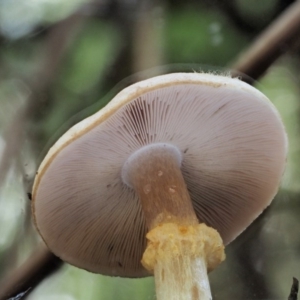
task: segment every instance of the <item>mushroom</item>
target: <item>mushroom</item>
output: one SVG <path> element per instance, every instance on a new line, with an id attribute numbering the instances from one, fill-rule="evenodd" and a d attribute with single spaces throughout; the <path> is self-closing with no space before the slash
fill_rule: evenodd
<path id="1" fill-rule="evenodd" d="M 142 277 L 154 273 L 157 299 L 212 299 L 207 273 L 224 260 L 224 247 L 234 239 L 269 205 L 278 189 L 285 166 L 287 147 L 287 140 L 283 124 L 277 111 L 270 101 L 259 91 L 237 79 L 210 74 L 176 73 L 156 77 L 136 83 L 124 89 L 103 109 L 76 125 L 63 135 L 50 150 L 41 164 L 35 179 L 32 196 L 32 208 L 35 225 L 43 239 L 52 252 L 66 262 L 89 271 L 113 276 Z"/>

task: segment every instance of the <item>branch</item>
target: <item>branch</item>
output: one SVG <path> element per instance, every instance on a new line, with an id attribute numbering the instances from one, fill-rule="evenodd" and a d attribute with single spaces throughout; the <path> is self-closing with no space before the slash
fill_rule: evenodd
<path id="1" fill-rule="evenodd" d="M 299 282 L 296 278 L 293 277 L 293 282 L 290 293 L 288 300 L 297 300 L 298 298 Z"/>
<path id="2" fill-rule="evenodd" d="M 42 243 L 32 254 L 26 261 L 23 265 L 21 265 L 18 269 L 14 271 L 1 283 L 0 296 L 0 300 L 5 300 L 9 298 L 17 295 L 25 291 L 27 291 L 22 299 L 28 295 L 34 287 L 46 277 L 52 273 L 60 267 L 63 261 L 61 261 L 48 251 L 48 250 Z"/>
<path id="3" fill-rule="evenodd" d="M 297 1 L 289 6 L 274 22 L 260 35 L 249 49 L 244 53 L 241 56 L 231 67 L 234 71 L 232 72 L 233 76 L 241 76 L 243 80 L 247 81 L 251 83 L 250 77 L 252 81 L 257 79 L 264 74 L 264 73 L 276 59 L 289 50 L 290 46 L 300 38 L 300 1 Z"/>

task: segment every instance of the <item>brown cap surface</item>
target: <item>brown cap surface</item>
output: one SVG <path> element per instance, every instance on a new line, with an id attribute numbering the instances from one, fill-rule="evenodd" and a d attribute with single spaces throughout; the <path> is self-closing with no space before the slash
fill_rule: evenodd
<path id="1" fill-rule="evenodd" d="M 127 88 L 117 95 L 105 108 L 75 126 L 62 136 L 50 150 L 39 169 L 33 189 L 33 210 L 36 226 L 47 245 L 57 256 L 74 265 L 90 271 L 110 275 L 136 277 L 149 275 L 140 262 L 146 243 L 145 237 L 147 230 L 140 203 L 134 191 L 123 183 L 121 175 L 122 167 L 130 155 L 145 145 L 153 143 L 165 143 L 174 146 L 181 152 L 182 160 L 181 169 L 199 221 L 207 224 L 218 230 L 225 244 L 229 243 L 249 225 L 270 203 L 278 189 L 285 166 L 287 147 L 287 138 L 280 118 L 275 108 L 265 96 L 252 87 L 236 79 L 206 74 L 183 74 L 179 73 L 160 76 L 137 83 Z"/>

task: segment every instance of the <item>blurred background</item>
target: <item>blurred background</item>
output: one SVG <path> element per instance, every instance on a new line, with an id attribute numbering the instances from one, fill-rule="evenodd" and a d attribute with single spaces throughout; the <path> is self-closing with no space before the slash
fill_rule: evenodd
<path id="1" fill-rule="evenodd" d="M 26 288 L 18 290 L 15 284 L 11 287 L 19 296 L 31 300 L 91 300 L 136 300 L 155 299 L 153 278 L 135 279 L 113 278 L 92 274 L 60 262 L 45 252 L 36 252 L 41 242 L 32 223 L 30 205 L 30 193 L 35 173 L 46 152 L 62 133 L 79 121 L 103 107 L 118 91 L 136 81 L 161 74 L 182 71 L 190 72 L 207 71 L 226 73 L 235 68 L 254 78 L 254 85 L 268 96 L 280 111 L 288 133 L 290 146 L 287 166 L 281 189 L 270 207 L 240 236 L 226 248 L 227 258 L 210 276 L 212 292 L 215 300 L 244 299 L 288 299 L 293 276 L 300 278 L 300 70 L 300 32 L 293 37 L 293 43 L 282 43 L 276 57 L 267 63 L 263 71 L 250 73 L 239 67 L 238 60 L 264 30 L 286 10 L 298 1 L 286 0 L 96 0 L 0 0 L 0 288 L 18 280 L 18 276 L 31 280 L 32 274 L 29 270 L 36 264 L 41 268 Z M 27 269 L 21 268 L 30 256 L 32 263 Z M 1 296 L 5 300 L 15 295 Z"/>

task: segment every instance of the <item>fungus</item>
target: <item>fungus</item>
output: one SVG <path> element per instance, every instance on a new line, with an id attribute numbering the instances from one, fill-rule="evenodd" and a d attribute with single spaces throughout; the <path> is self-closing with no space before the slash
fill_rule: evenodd
<path id="1" fill-rule="evenodd" d="M 66 262 L 89 271 L 111 276 L 142 277 L 153 273 L 155 277 L 157 299 L 211 299 L 211 292 L 206 271 L 213 270 L 225 257 L 223 248 L 245 229 L 270 203 L 278 189 L 285 165 L 287 146 L 285 130 L 278 113 L 270 101 L 256 89 L 236 79 L 208 74 L 178 73 L 160 76 L 137 83 L 123 90 L 103 109 L 76 125 L 63 135 L 50 150 L 39 168 L 33 188 L 32 203 L 35 224 L 40 234 L 52 252 Z"/>

